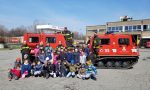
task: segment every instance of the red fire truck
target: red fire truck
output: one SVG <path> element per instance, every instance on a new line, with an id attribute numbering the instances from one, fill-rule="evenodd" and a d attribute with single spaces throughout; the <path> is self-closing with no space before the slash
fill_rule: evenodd
<path id="1" fill-rule="evenodd" d="M 135 43 L 131 35 L 119 34 L 96 34 L 96 35 L 99 39 L 99 45 L 97 49 L 97 56 L 94 61 L 94 62 L 98 67 L 105 68 L 129 68 L 133 66 L 138 60 L 139 56 L 139 51 L 136 45 L 136 41 Z M 95 51 L 93 47 L 94 39 L 95 41 L 94 37 L 95 36 L 91 37 L 89 45 L 91 52 L 92 50 L 95 54 Z"/>

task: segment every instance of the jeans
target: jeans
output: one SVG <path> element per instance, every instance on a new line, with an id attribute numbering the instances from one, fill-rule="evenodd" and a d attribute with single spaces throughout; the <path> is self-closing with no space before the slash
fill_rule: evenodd
<path id="1" fill-rule="evenodd" d="M 96 74 L 93 72 L 89 73 L 88 72 L 85 76 L 86 79 L 93 78 L 91 77 L 96 77 Z"/>
<path id="2" fill-rule="evenodd" d="M 35 70 L 34 75 L 40 75 L 41 73 L 41 71 L 36 71 Z"/>
<path id="3" fill-rule="evenodd" d="M 66 77 L 67 77 L 67 78 L 71 76 L 74 77 L 75 76 L 75 72 L 69 72 Z"/>

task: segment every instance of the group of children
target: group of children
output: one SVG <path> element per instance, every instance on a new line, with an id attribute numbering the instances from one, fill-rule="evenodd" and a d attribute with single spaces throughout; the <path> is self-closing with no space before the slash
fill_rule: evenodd
<path id="1" fill-rule="evenodd" d="M 17 58 L 16 60 L 13 68 L 9 70 L 8 76 L 10 81 L 11 80 L 14 78 L 16 80 L 18 80 L 20 78 L 24 78 L 32 76 L 39 77 L 43 77 L 47 79 L 50 77 L 56 78 L 57 77 L 67 77 L 65 78 L 74 77 L 72 78 L 76 77 L 84 80 L 87 79 L 92 78 L 90 79 L 96 80 L 96 76 L 97 72 L 96 68 L 92 63 L 90 56 L 90 53 L 88 47 L 80 48 L 67 49 L 62 46 L 58 46 L 54 51 L 52 48 L 48 43 L 45 47 L 43 46 L 37 45 L 35 49 L 34 50 L 34 56 L 35 58 L 31 60 L 31 58 L 29 58 L 29 55 L 24 55 L 23 60 L 20 59 L 22 58 Z"/>

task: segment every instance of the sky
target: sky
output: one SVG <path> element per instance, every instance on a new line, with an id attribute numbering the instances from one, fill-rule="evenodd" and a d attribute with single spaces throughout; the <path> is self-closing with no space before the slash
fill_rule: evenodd
<path id="1" fill-rule="evenodd" d="M 4 25 L 5 27 L 9 29 L 21 26 L 30 26 L 34 24 L 32 23 L 51 24 L 57 26 L 62 26 L 62 27 L 66 26 L 69 29 L 73 31 L 78 31 L 81 33 L 85 34 L 86 26 L 97 25 L 101 25 L 106 24 L 106 22 L 120 21 L 119 20 L 120 16 L 128 15 L 129 16 L 136 20 L 139 19 L 150 19 L 150 0 L 0 0 L 0 25 Z"/>

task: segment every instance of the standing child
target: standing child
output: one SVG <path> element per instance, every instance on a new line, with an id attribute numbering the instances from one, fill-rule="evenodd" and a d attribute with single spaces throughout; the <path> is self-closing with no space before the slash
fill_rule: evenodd
<path id="1" fill-rule="evenodd" d="M 8 74 L 9 81 L 10 81 L 14 78 L 16 80 L 18 80 L 21 76 L 20 64 L 17 64 L 15 68 L 11 69 L 10 70 Z"/>
<path id="2" fill-rule="evenodd" d="M 83 51 L 82 49 L 80 52 L 80 62 L 81 64 L 85 64 L 86 62 L 86 56 L 84 52 Z"/>
<path id="3" fill-rule="evenodd" d="M 79 63 L 80 61 L 80 53 L 76 47 L 74 54 L 73 52 L 75 60 L 75 63 Z"/>
<path id="4" fill-rule="evenodd" d="M 44 50 L 46 55 L 50 52 L 54 51 L 52 49 L 52 48 L 48 42 L 47 45 L 46 45 Z"/>
<path id="5" fill-rule="evenodd" d="M 34 50 L 35 61 L 37 64 L 39 53 L 39 45 L 36 45 L 36 48 Z"/>
<path id="6" fill-rule="evenodd" d="M 42 50 L 39 55 L 38 57 L 41 62 L 44 63 L 45 61 L 45 54 L 44 50 Z"/>

